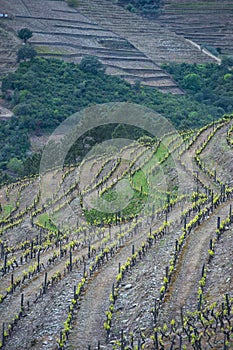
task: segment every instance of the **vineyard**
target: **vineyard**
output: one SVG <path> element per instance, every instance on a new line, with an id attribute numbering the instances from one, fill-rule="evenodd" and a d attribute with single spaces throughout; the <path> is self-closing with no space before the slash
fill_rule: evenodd
<path id="1" fill-rule="evenodd" d="M 154 138 L 147 137 L 125 144 L 114 151 L 90 153 L 79 164 L 43 170 L 40 174 L 0 187 L 0 226 L 0 348 L 9 350 L 18 349 L 74 349 L 78 350 L 111 349 L 150 349 L 233 349 L 233 306 L 232 253 L 233 249 L 232 230 L 233 214 L 232 210 L 233 192 L 232 172 L 233 142 L 233 127 L 232 116 L 226 114 L 222 119 L 207 125 L 201 129 L 178 133 L 171 130 L 162 132 Z"/>

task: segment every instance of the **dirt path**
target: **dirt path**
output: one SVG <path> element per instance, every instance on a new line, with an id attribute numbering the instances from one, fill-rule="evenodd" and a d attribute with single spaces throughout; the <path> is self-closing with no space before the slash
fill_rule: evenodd
<path id="1" fill-rule="evenodd" d="M 214 258 L 211 262 L 210 267 L 207 273 L 206 285 L 204 289 L 204 295 L 206 302 L 211 304 L 216 301 L 221 304 L 223 297 L 226 293 L 230 293 L 232 296 L 233 286 L 233 269 L 232 265 L 233 257 L 233 230 L 232 225 L 229 230 L 225 231 L 221 237 L 217 245 L 216 245 Z"/>
<path id="2" fill-rule="evenodd" d="M 197 305 L 197 298 L 198 284 L 201 277 L 202 265 L 208 261 L 208 252 L 210 239 L 215 237 L 214 233 L 216 228 L 217 218 L 219 215 L 222 221 L 229 213 L 230 201 L 221 205 L 207 221 L 200 225 L 200 227 L 194 230 L 187 239 L 184 249 L 179 258 L 179 261 L 169 289 L 168 295 L 161 313 L 163 318 L 171 320 L 176 315 L 180 316 L 180 307 L 190 310 L 194 310 Z"/>
<path id="3" fill-rule="evenodd" d="M 133 243 L 136 251 L 146 239 L 146 235 L 149 231 L 149 226 L 145 226 L 138 230 L 141 232 L 136 236 L 131 238 L 120 250 L 115 257 L 104 266 L 95 277 L 89 282 L 79 310 L 77 312 L 76 317 L 72 325 L 72 329 L 69 337 L 69 341 L 66 348 L 69 350 L 75 349 L 80 350 L 86 349 L 90 345 L 92 347 L 96 347 L 99 340 L 101 344 L 105 344 L 105 348 L 107 349 L 105 342 L 106 342 L 106 331 L 104 331 L 103 325 L 106 318 L 105 313 L 109 306 L 109 296 L 111 291 L 112 285 L 116 280 L 116 276 L 118 272 L 119 263 L 124 263 L 131 254 Z M 168 216 L 169 221 L 178 224 L 177 215 L 179 218 L 180 210 L 179 204 L 177 205 Z M 155 221 L 153 229 L 158 228 L 164 220 L 164 216 Z M 170 241 L 170 254 L 172 251 L 174 246 Z M 175 244 L 176 235 L 170 237 Z M 168 253 L 168 258 L 171 256 Z"/>

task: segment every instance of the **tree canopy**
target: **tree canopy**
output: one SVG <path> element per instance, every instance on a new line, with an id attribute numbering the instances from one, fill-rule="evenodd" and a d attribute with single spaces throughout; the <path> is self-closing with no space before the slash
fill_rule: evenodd
<path id="1" fill-rule="evenodd" d="M 17 55 L 17 61 L 20 62 L 22 60 L 33 59 L 37 54 L 36 50 L 34 48 L 29 45 L 25 45 L 23 46 L 18 50 Z"/>
<path id="2" fill-rule="evenodd" d="M 104 71 L 104 65 L 99 61 L 97 57 L 93 56 L 87 56 L 89 55 L 85 56 L 84 56 L 81 61 L 79 67 L 83 72 L 87 73 L 96 74 L 101 71 Z"/>
<path id="3" fill-rule="evenodd" d="M 26 28 L 23 28 L 19 30 L 18 33 L 18 37 L 23 40 L 24 40 L 25 44 L 27 41 L 27 40 L 31 38 L 33 34 L 33 33 L 30 29 Z"/>
<path id="4" fill-rule="evenodd" d="M 146 106 L 168 118 L 173 124 L 175 128 L 182 129 L 198 128 L 213 120 L 219 118 L 225 113 L 233 112 L 233 76 L 226 65 L 219 66 L 214 64 L 202 65 L 172 64 L 164 66 L 187 92 L 183 95 L 175 95 L 162 93 L 155 89 L 139 84 L 136 88 L 118 77 L 109 76 L 103 71 L 102 66 L 95 58 L 84 58 L 82 64 L 67 63 L 60 60 L 40 58 L 36 57 L 29 61 L 21 62 L 17 70 L 3 79 L 2 84 L 3 97 L 8 99 L 16 116 L 7 121 L 0 121 L 0 169 L 5 170 L 12 157 L 23 161 L 24 168 L 22 172 L 28 175 L 30 171 L 34 172 L 39 163 L 40 156 L 34 158 L 30 151 L 29 133 L 39 135 L 53 131 L 60 123 L 72 114 L 90 105 L 112 102 L 121 102 L 126 101 Z M 92 146 L 97 142 L 103 141 L 103 134 L 106 140 L 115 137 L 120 137 L 122 132 L 135 139 L 144 136 L 138 129 L 126 126 L 105 125 L 94 129 L 84 135 L 84 140 L 77 140 L 68 157 L 67 162 L 72 162 L 85 153 L 85 140 L 89 139 L 89 145 Z M 98 66 L 93 71 L 93 61 Z M 196 82 L 194 91 L 191 83 Z M 87 61 L 92 65 L 86 66 Z M 8 90 L 13 91 L 9 96 Z"/>

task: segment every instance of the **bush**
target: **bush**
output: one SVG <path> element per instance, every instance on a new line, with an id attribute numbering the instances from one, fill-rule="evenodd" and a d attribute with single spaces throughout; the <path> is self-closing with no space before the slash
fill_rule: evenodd
<path id="1" fill-rule="evenodd" d="M 96 74 L 101 71 L 104 71 L 104 67 L 102 63 L 99 61 L 97 57 L 93 56 L 86 56 L 84 57 L 83 57 L 79 66 L 82 71 L 86 73 Z"/>
<path id="2" fill-rule="evenodd" d="M 79 3 L 78 4 L 78 0 L 67 0 L 67 4 L 71 7 L 78 7 Z"/>
<path id="3" fill-rule="evenodd" d="M 37 55 L 36 50 L 32 47 L 28 45 L 25 45 L 23 46 L 18 50 L 17 55 L 17 61 L 20 62 L 21 60 L 32 59 Z"/>

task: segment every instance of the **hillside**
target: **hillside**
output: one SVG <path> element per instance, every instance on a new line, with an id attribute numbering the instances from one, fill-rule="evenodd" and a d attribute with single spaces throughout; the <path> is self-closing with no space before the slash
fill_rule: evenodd
<path id="1" fill-rule="evenodd" d="M 0 188 L 1 204 L 0 297 L 1 337 L 0 344 L 5 350 L 40 349 L 145 349 L 149 350 L 178 348 L 187 349 L 231 349 L 233 345 L 232 332 L 233 328 L 232 229 L 232 199 L 233 193 L 232 170 L 232 117 L 226 117 L 201 129 L 178 134 L 164 118 L 151 118 L 155 113 L 141 107 L 124 103 L 118 103 L 89 108 L 79 117 L 86 116 L 83 123 L 73 119 L 62 124 L 51 137 L 51 141 L 44 150 L 39 175 Z M 95 147 L 79 164 L 63 168 L 64 152 L 85 129 L 94 114 L 99 114 L 100 121 L 106 118 L 110 121 L 117 117 L 120 122 L 127 116 L 129 123 L 141 123 L 153 133 L 154 138 L 143 137 L 140 142 L 122 140 Z M 144 110 L 144 120 L 139 122 L 137 118 Z M 57 169 L 48 170 L 55 164 Z"/>
<path id="2" fill-rule="evenodd" d="M 213 49 L 218 50 L 224 55 L 233 55 L 233 47 L 232 43 L 233 35 L 233 5 L 232 1 L 226 0 L 221 1 L 215 0 L 202 1 L 198 0 L 191 1 L 187 0 L 180 1 L 172 0 L 165 0 L 163 12 L 158 18 L 159 23 L 168 29 L 175 32 L 176 34 L 191 40 L 199 45 L 212 47 Z"/>
<path id="3" fill-rule="evenodd" d="M 232 54 L 232 5 L 230 1 L 168 0 L 158 1 L 153 21 L 144 16 L 153 0 L 132 0 L 137 9 L 127 0 L 78 0 L 78 8 L 70 7 L 62 0 L 1 0 L 0 10 L 9 14 L 7 18 L 0 16 L 0 79 L 1 83 L 0 122 L 0 350 L 233 350 L 233 344 L 233 144 L 233 76 L 231 59 L 214 53 Z M 38 56 L 16 64 L 18 48 L 25 46 L 16 33 L 25 26 L 34 32 L 28 44 L 37 50 Z"/>
<path id="4" fill-rule="evenodd" d="M 21 42 L 19 38 L 15 35 L 15 33 L 1 26 L 3 23 L 2 24 L 0 20 L 0 34 L 1 38 L 0 45 L 0 79 L 1 79 L 7 74 L 11 71 L 14 71 L 16 64 L 17 57 L 16 55 L 17 51 L 20 46 Z"/>
<path id="5" fill-rule="evenodd" d="M 214 58 L 210 57 L 188 41 L 165 29 L 157 22 L 149 22 L 106 0 L 96 1 L 92 0 L 79 2 L 78 10 L 68 7 L 64 1 L 43 1 L 39 3 L 35 0 L 18 0 L 13 3 L 3 0 L 1 4 L 5 11 L 9 12 L 14 17 L 10 20 L 1 20 L 10 28 L 16 31 L 26 26 L 33 31 L 33 37 L 30 41 L 41 55 L 65 59 L 66 61 L 79 62 L 84 55 L 95 55 L 104 63 L 107 69 L 107 73 L 124 78 L 132 84 L 139 80 L 144 85 L 155 87 L 165 92 L 171 92 L 175 94 L 182 94 L 182 91 L 171 77 L 158 65 L 162 63 L 171 61 L 197 63 L 217 62 Z"/>

